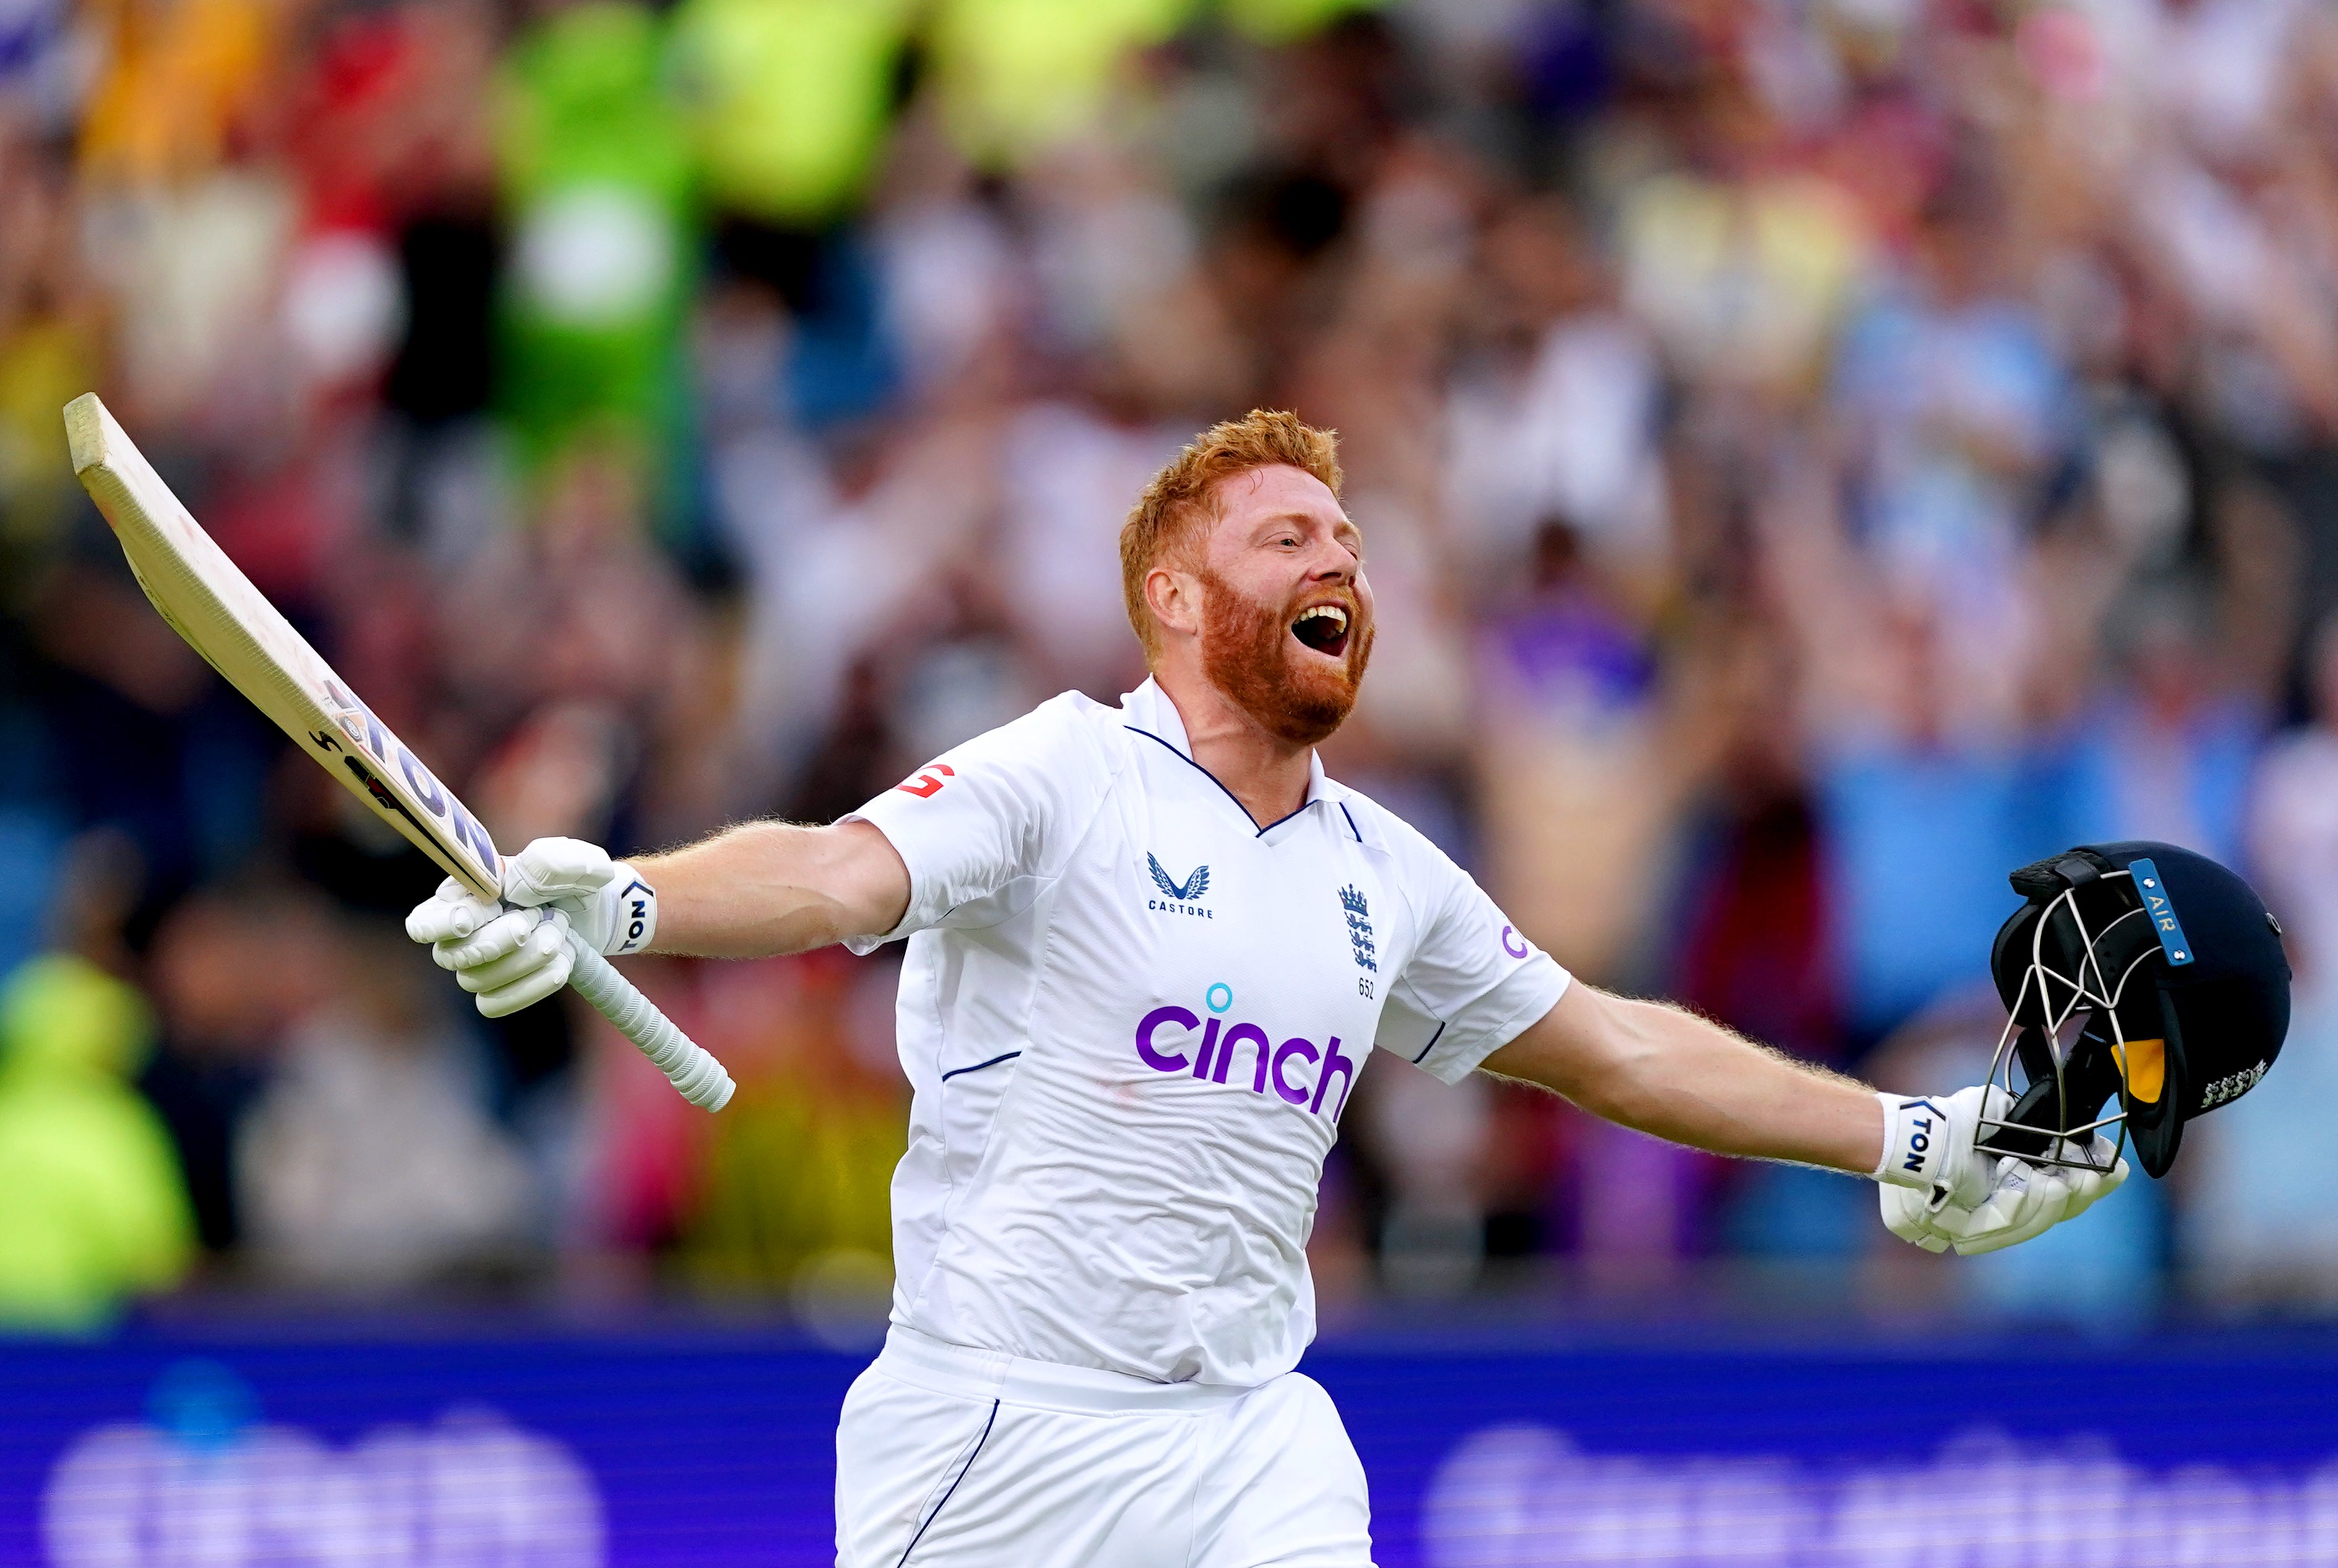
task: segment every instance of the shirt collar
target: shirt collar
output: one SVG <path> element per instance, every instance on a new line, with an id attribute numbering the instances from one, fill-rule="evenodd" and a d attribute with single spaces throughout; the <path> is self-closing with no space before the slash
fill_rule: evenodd
<path id="1" fill-rule="evenodd" d="M 1311 749 L 1310 759 L 1310 784 L 1305 804 L 1312 805 L 1321 801 L 1335 801 L 1340 798 L 1341 787 L 1328 778 L 1318 753 Z"/>
<path id="2" fill-rule="evenodd" d="M 1178 710 L 1154 679 L 1150 676 L 1133 691 L 1123 695 L 1122 705 L 1126 723 L 1163 740 L 1191 761 L 1191 743 Z"/>
<path id="3" fill-rule="evenodd" d="M 1168 743 L 1189 761 L 1194 761 L 1190 739 L 1175 704 L 1150 676 L 1135 691 L 1123 695 L 1122 707 L 1127 723 Z M 1325 802 L 1338 803 L 1346 793 L 1343 787 L 1328 778 L 1317 751 L 1310 750 L 1310 785 L 1302 809 Z"/>

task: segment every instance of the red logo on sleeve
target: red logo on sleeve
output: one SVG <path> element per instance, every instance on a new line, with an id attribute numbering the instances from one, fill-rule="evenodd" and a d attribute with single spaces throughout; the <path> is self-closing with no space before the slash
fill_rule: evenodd
<path id="1" fill-rule="evenodd" d="M 936 763 L 897 788 L 898 791 L 909 793 L 922 799 L 930 798 L 943 788 L 947 779 L 955 777 L 954 769 L 947 764 Z"/>

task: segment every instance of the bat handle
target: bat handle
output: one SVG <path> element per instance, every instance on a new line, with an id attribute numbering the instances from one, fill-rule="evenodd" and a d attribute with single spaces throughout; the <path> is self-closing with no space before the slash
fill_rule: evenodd
<path id="1" fill-rule="evenodd" d="M 575 962 L 569 983 L 657 1066 L 687 1101 L 711 1112 L 721 1111 L 732 1096 L 735 1084 L 717 1059 L 696 1044 L 573 928 L 567 934 Z"/>

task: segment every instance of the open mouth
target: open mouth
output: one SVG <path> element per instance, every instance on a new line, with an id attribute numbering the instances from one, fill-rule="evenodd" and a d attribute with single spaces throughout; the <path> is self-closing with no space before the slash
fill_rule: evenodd
<path id="1" fill-rule="evenodd" d="M 1291 632 L 1303 646 L 1328 656 L 1338 657 L 1344 653 L 1350 636 L 1350 619 L 1348 612 L 1338 605 L 1317 604 L 1302 612 L 1292 624 Z"/>

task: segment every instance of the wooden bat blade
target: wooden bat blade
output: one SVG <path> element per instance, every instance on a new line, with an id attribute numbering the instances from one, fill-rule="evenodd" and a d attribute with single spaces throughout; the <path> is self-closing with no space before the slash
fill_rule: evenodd
<path id="1" fill-rule="evenodd" d="M 195 522 L 93 393 L 68 404 L 64 415 L 76 475 L 106 518 L 150 602 L 187 642 L 349 790 L 449 874 L 486 898 L 500 897 L 502 861 L 485 828 L 353 692 Z"/>
<path id="2" fill-rule="evenodd" d="M 491 901 L 500 901 L 503 863 L 489 836 L 464 807 L 361 701 L 196 523 L 93 393 L 68 404 L 64 415 L 76 474 L 109 523 L 145 593 L 166 621 L 224 677 L 373 810 L 470 890 Z M 721 1063 L 693 1043 L 571 928 L 572 984 L 655 1063 L 690 1102 L 714 1112 L 729 1102 L 734 1085 Z"/>

